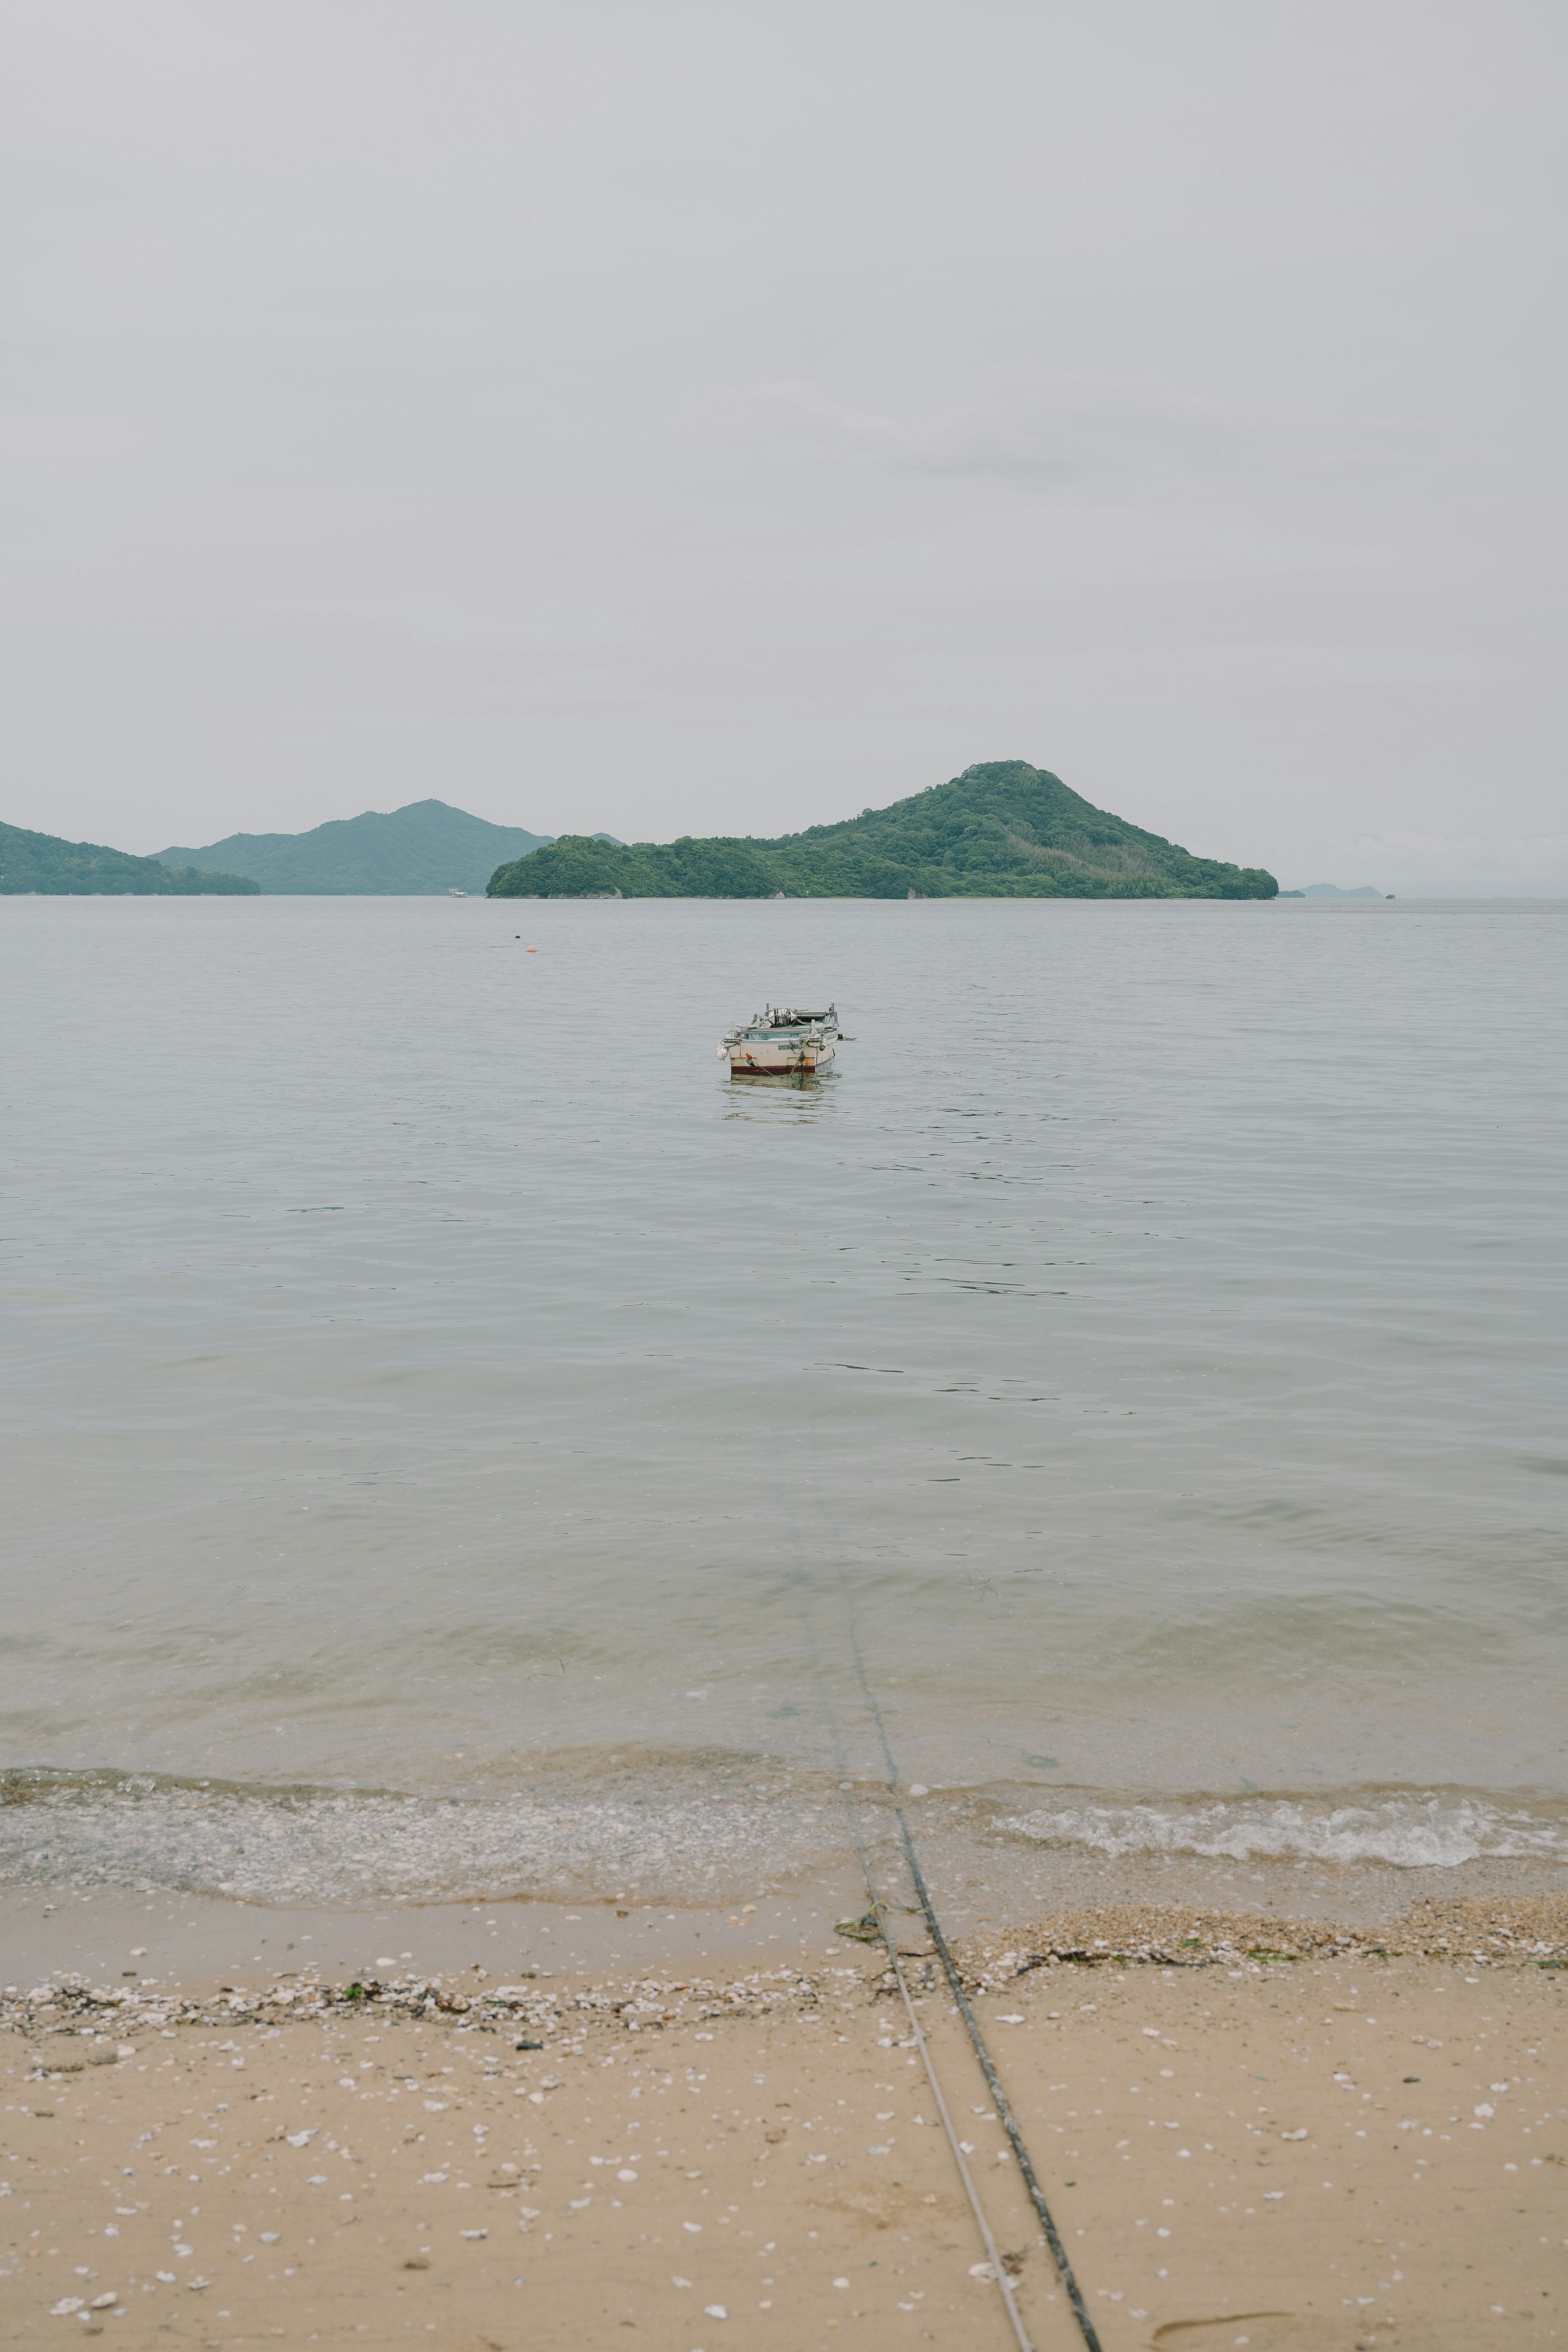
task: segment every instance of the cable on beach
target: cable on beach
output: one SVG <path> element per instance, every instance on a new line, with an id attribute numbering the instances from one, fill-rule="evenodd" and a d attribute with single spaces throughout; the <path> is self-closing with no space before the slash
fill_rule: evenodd
<path id="1" fill-rule="evenodd" d="M 951 2151 L 973 2211 L 989 2263 L 1001 2290 L 1020 2352 L 1035 2352 L 1018 2307 L 1012 2276 L 1006 2269 L 972 2176 L 938 2078 L 929 2046 L 914 2009 L 896 1944 L 881 1927 L 883 1906 L 877 1894 L 871 1864 L 860 1831 L 852 1796 L 846 1799 L 846 1811 L 865 1881 L 870 1917 L 875 1918 Z"/>
<path id="2" fill-rule="evenodd" d="M 1103 2352 L 1094 2324 L 987 2044 L 970 2003 L 920 1864 L 907 1816 L 899 1797 L 900 1780 L 879 1702 L 868 1677 L 850 1601 L 849 1639 L 861 1693 L 875 1727 L 887 1769 L 888 1785 L 909 1871 L 931 1938 L 1012 2148 L 1088 2352 Z M 884 1939 L 907 2007 L 909 1999 L 895 1950 L 884 1933 Z M 870 1873 L 857 1828 L 856 1840 L 870 1889 Z M 1022 2330 L 1009 2293 L 1009 2307 L 1022 2339 Z M 881 1914 L 872 1889 L 873 1911 L 880 1926 Z M 954 2150 L 968 2186 L 968 2176 L 953 2138 Z"/>
<path id="3" fill-rule="evenodd" d="M 862 1700 L 875 1727 L 907 1865 L 930 1937 L 1016 2158 L 1087 2352 L 1103 2352 L 1095 2326 L 994 2063 L 970 2003 L 920 1864 L 910 1825 L 899 1797 L 900 1780 L 880 1706 L 870 1683 L 856 1622 L 853 1596 L 846 1591 L 848 1616 L 847 1635 Z M 847 1792 L 845 1812 L 867 1890 L 868 1910 L 885 1948 L 957 2168 L 1004 2298 L 1021 2352 L 1032 2352 L 1009 2273 L 1002 2262 L 946 2105 L 925 2037 L 918 2021 L 895 1943 L 883 1926 L 884 1906 L 877 1893 L 872 1867 L 851 1795 Z M 804 1627 L 815 1676 L 824 1699 L 844 1790 L 847 1767 L 841 1721 L 827 1682 L 807 1607 Z"/>

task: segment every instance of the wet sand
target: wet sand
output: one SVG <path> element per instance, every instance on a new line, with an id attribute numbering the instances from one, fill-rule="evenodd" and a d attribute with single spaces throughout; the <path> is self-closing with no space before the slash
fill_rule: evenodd
<path id="1" fill-rule="evenodd" d="M 7 1997 L 0 2046 L 5 2228 L 0 2341 L 56 2344 L 99 2331 L 129 2347 L 433 2343 L 464 2352 L 638 2342 L 662 2352 L 934 2344 L 1001 2352 L 1014 2338 L 881 1949 L 843 1941 L 835 1952 L 758 1953 L 705 1979 L 668 1970 L 611 1980 L 536 1975 L 505 1987 L 409 1976 L 361 1983 L 237 1975 L 228 1992 L 51 1981 Z M 1269 2352 L 1557 2343 L 1568 2331 L 1568 1904 L 1425 1909 L 1380 1934 L 1170 1910 L 1086 1913 L 963 1948 L 965 1975 L 1106 2351 Z M 900 1936 L 940 2077 L 1038 2352 L 1081 2341 L 942 1976 L 911 1921 Z"/>

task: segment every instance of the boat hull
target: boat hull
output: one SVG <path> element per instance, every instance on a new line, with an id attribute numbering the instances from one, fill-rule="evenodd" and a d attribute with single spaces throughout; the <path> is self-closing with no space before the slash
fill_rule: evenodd
<path id="1" fill-rule="evenodd" d="M 828 1039 L 792 1047 L 784 1043 L 756 1039 L 736 1043 L 727 1049 L 731 1075 L 763 1075 L 784 1076 L 815 1074 L 826 1068 L 835 1058 L 835 1041 Z"/>

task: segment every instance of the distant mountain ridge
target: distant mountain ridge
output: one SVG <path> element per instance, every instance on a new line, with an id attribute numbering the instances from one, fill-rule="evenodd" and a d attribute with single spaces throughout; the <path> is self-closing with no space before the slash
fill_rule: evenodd
<path id="1" fill-rule="evenodd" d="M 552 839 L 519 827 L 496 825 L 431 797 L 389 813 L 366 812 L 352 819 L 330 821 L 300 834 L 237 834 L 200 849 L 174 847 L 158 854 L 168 866 L 220 858 L 226 868 L 251 878 L 266 895 L 441 895 L 453 888 L 480 893 L 498 863 L 518 860 Z"/>
<path id="2" fill-rule="evenodd" d="M 1017 760 L 977 763 L 947 782 L 846 821 L 770 840 L 717 837 L 624 846 L 569 835 L 496 870 L 488 886 L 491 897 L 826 897 L 1159 898 L 1273 898 L 1277 879 L 1266 871 L 1201 857 L 1087 802 L 1053 774 Z"/>
<path id="3" fill-rule="evenodd" d="M 202 870 L 188 863 L 177 869 L 159 858 L 139 856 L 98 845 L 70 841 L 0 823 L 0 895 L 258 895 L 258 883 L 235 872 Z"/>

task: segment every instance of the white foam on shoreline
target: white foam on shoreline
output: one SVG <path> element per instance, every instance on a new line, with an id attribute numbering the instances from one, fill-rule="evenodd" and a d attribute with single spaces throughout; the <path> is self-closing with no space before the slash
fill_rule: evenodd
<path id="1" fill-rule="evenodd" d="M 1350 1803 L 1260 1798 L 1196 1801 L 1178 1805 L 1082 1803 L 1036 1810 L 998 1821 L 997 1830 L 1036 1843 L 1086 1849 L 1114 1858 L 1141 1853 L 1183 1854 L 1242 1861 L 1272 1859 L 1340 1864 L 1378 1862 L 1409 1867 L 1454 1867 L 1484 1857 L 1568 1862 L 1568 1822 L 1473 1798 L 1415 1791 Z"/>
<path id="2" fill-rule="evenodd" d="M 483 1899 L 510 1894 L 585 1900 L 611 1891 L 689 1901 L 719 1900 L 731 1884 L 794 1874 L 835 1848 L 837 1817 L 800 1790 L 649 1795 L 647 1801 L 590 1798 L 441 1801 L 398 1794 L 265 1791 L 127 1781 L 43 1787 L 0 1809 L 0 1880 L 46 1885 L 181 1890 L 269 1904 L 328 1905 L 398 1897 Z"/>
<path id="3" fill-rule="evenodd" d="M 0 1807 L 0 1885 L 176 1891 L 269 1905 L 336 1906 L 387 1900 L 489 1900 L 515 1895 L 578 1902 L 619 1895 L 695 1904 L 728 1900 L 738 1887 L 776 1886 L 845 1856 L 848 1834 L 840 1795 L 811 1779 L 754 1770 L 710 1778 L 652 1770 L 612 1790 L 589 1785 L 460 1797 L 161 1780 L 151 1776 L 5 1774 Z M 970 1839 L 1113 1858 L 1169 1855 L 1246 1862 L 1450 1868 L 1487 1857 L 1568 1864 L 1568 1813 L 1456 1790 L 1357 1790 L 1319 1800 L 1296 1796 L 1072 1801 L 1006 1811 L 978 1791 L 952 1790 L 924 1817 L 925 1829 Z M 870 1834 L 883 1791 L 862 1789 L 862 1829 Z"/>

